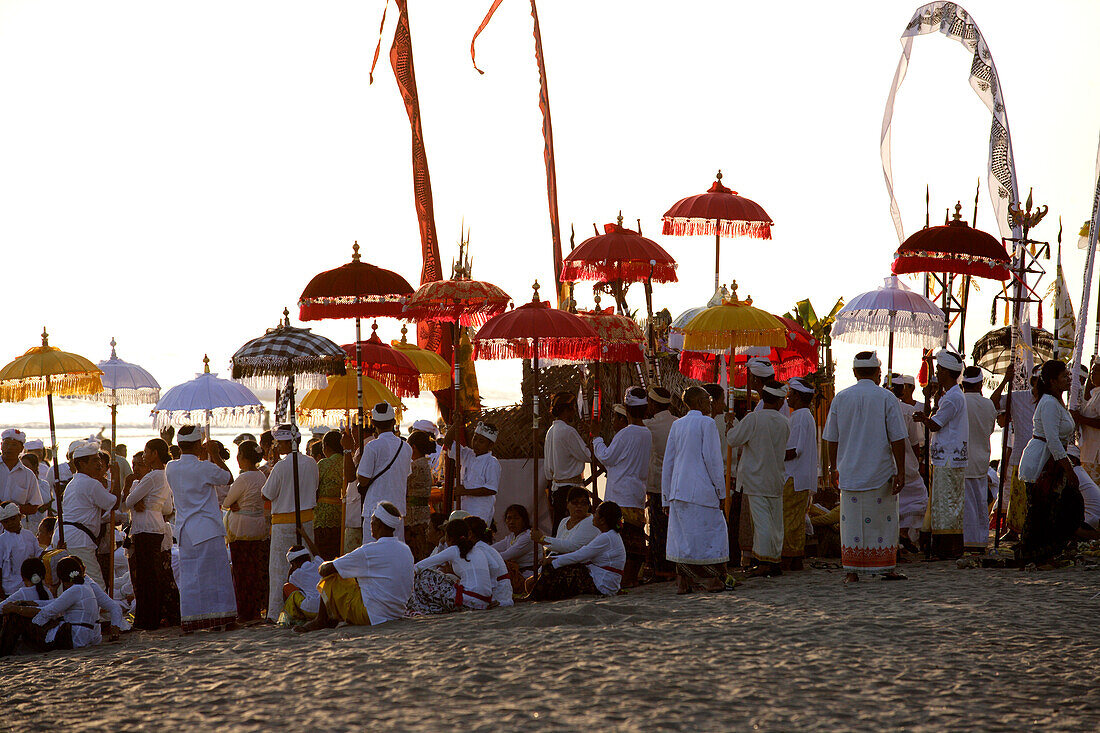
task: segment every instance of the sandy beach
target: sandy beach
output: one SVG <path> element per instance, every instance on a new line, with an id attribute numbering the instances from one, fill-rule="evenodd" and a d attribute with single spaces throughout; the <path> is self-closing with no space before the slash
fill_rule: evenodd
<path id="1" fill-rule="evenodd" d="M 381 730 L 749 730 L 1015 729 L 1094 730 L 1100 723 L 1100 691 L 1094 683 L 1100 648 L 1095 631 L 1100 612 L 1100 573 L 1075 568 L 1051 571 L 956 569 L 953 563 L 906 564 L 909 582 L 842 585 L 840 570 L 815 569 L 778 578 L 750 580 L 728 594 L 675 596 L 673 584 L 652 585 L 609 599 L 568 601 L 396 622 L 376 628 L 346 627 L 304 636 L 271 627 L 181 637 L 176 631 L 134 632 L 96 649 L 5 659 L 0 667 L 5 704 L 4 729 L 127 730 L 166 728 Z"/>

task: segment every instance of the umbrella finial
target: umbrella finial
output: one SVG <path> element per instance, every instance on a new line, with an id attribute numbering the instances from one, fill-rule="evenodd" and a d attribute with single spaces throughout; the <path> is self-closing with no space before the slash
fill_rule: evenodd
<path id="1" fill-rule="evenodd" d="M 962 208 L 961 201 L 957 201 L 954 214 L 952 220 L 954 222 L 962 222 L 961 212 Z"/>
<path id="2" fill-rule="evenodd" d="M 600 309 L 600 304 L 601 300 L 600 295 L 598 290 L 594 287 L 593 291 L 594 293 L 594 310 L 599 311 Z"/>
<path id="3" fill-rule="evenodd" d="M 280 325 L 290 326 L 289 316 L 289 312 L 288 308 L 284 307 L 283 313 L 283 323 Z"/>
<path id="4" fill-rule="evenodd" d="M 617 224 L 621 229 L 623 222 L 623 215 L 621 210 L 620 209 L 617 219 Z"/>
<path id="5" fill-rule="evenodd" d="M 737 289 L 738 285 L 736 280 L 733 280 L 731 284 L 731 300 L 736 301 L 737 299 Z"/>
<path id="6" fill-rule="evenodd" d="M 372 324 L 372 334 L 371 338 L 377 338 L 376 333 L 378 328 L 378 324 L 376 319 Z"/>
<path id="7" fill-rule="evenodd" d="M 117 359 L 116 348 L 116 341 L 114 337 L 112 337 L 110 342 L 111 350 L 111 359 Z"/>
<path id="8" fill-rule="evenodd" d="M 44 325 L 42 335 L 42 346 L 47 348 L 48 344 L 48 334 L 45 326 Z"/>
<path id="9" fill-rule="evenodd" d="M 533 295 L 532 302 L 539 302 L 539 290 L 540 286 L 536 278 L 536 280 L 532 286 L 534 292 Z"/>
<path id="10" fill-rule="evenodd" d="M 356 239 L 353 244 L 353 249 L 352 262 L 360 262 L 360 256 L 359 252 L 360 248 Z"/>
<path id="11" fill-rule="evenodd" d="M 204 373 L 209 375 L 210 371 L 209 365 L 210 361 L 208 355 L 204 354 L 203 362 L 204 364 Z"/>
<path id="12" fill-rule="evenodd" d="M 406 335 L 407 333 L 407 326 L 404 324 L 402 324 L 401 331 L 401 344 L 404 345 L 408 344 Z"/>
<path id="13" fill-rule="evenodd" d="M 723 177 L 721 170 L 719 168 L 716 175 L 716 179 L 720 184 Z"/>

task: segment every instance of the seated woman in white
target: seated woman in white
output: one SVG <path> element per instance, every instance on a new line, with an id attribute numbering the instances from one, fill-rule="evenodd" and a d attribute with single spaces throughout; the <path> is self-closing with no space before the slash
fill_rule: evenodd
<path id="1" fill-rule="evenodd" d="M 620 535 L 622 524 L 622 510 L 615 502 L 605 501 L 597 509 L 593 521 L 600 534 L 585 546 L 573 552 L 544 560 L 544 571 L 535 584 L 531 595 L 533 600 L 557 600 L 584 594 L 609 596 L 619 593 L 626 559 L 625 547 Z"/>
<path id="2" fill-rule="evenodd" d="M 524 580 L 533 574 L 535 558 L 535 544 L 532 538 L 531 524 L 527 510 L 523 505 L 513 504 L 505 511 L 504 522 L 509 532 L 505 537 L 492 544 L 493 549 L 497 550 L 506 563 L 512 585 L 515 592 L 523 592 Z"/>
<path id="3" fill-rule="evenodd" d="M 467 608 L 479 610 L 488 608 L 492 601 L 491 573 L 485 553 L 473 551 L 478 540 L 472 536 L 466 519 L 452 519 L 447 522 L 445 530 L 448 548 L 417 563 L 412 597 L 408 607 L 410 616 L 440 614 Z M 445 565 L 450 567 L 450 572 L 444 572 Z"/>
<path id="4" fill-rule="evenodd" d="M 507 564 L 499 552 L 491 545 L 492 535 L 483 519 L 473 516 L 466 520 L 470 528 L 472 536 L 478 540 L 474 547 L 474 551 L 483 553 L 489 566 L 492 591 L 492 598 L 491 607 L 514 605 L 513 589 Z"/>
<path id="5" fill-rule="evenodd" d="M 14 608 L 14 604 L 32 604 L 40 608 L 53 599 L 53 595 L 45 585 L 46 569 L 41 558 L 33 557 L 22 561 L 20 572 L 22 583 L 20 587 L 0 602 L 0 621 L 0 625 L 12 612 L 5 611 L 9 607 Z"/>
<path id="6" fill-rule="evenodd" d="M 71 556 L 59 560 L 57 568 L 62 590 L 58 597 L 39 608 L 36 604 L 16 603 L 4 609 L 4 613 L 12 617 L 5 619 L 5 644 L 13 648 L 20 638 L 24 639 L 32 646 L 41 651 L 50 651 L 56 649 L 76 649 L 101 643 L 102 637 L 99 621 L 99 613 L 101 609 L 110 613 L 109 640 L 117 640 L 122 618 L 121 607 L 94 582 L 86 579 L 83 562 L 77 557 Z M 1 651 L 11 653 L 6 645 Z"/>
<path id="7" fill-rule="evenodd" d="M 554 537 L 545 536 L 537 527 L 530 531 L 535 542 L 545 545 L 547 552 L 553 554 L 566 554 L 584 546 L 598 535 L 599 531 L 594 527 L 591 512 L 591 502 L 589 492 L 581 487 L 572 487 L 567 496 L 567 504 L 568 516 L 560 521 Z"/>

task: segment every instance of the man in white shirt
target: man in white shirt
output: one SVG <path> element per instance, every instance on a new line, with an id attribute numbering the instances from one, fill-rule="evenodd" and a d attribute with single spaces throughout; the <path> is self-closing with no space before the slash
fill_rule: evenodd
<path id="1" fill-rule="evenodd" d="M 358 492 L 362 498 L 361 514 L 364 528 L 368 526 L 375 507 L 382 501 L 388 501 L 394 504 L 403 516 L 406 506 L 407 482 L 411 469 L 412 448 L 394 432 L 396 418 L 394 407 L 386 402 L 379 402 L 372 409 L 371 418 L 378 436 L 365 445 L 357 468 Z"/>
<path id="2" fill-rule="evenodd" d="M 41 479 L 47 479 L 47 475 L 51 472 L 51 463 L 45 459 L 46 451 L 44 443 L 40 438 L 27 441 L 24 445 L 24 452 L 32 454 L 36 456 L 38 460 L 38 477 Z"/>
<path id="3" fill-rule="evenodd" d="M 759 356 L 749 358 L 746 363 L 748 374 L 747 381 L 751 390 L 756 391 L 760 399 L 752 409 L 758 412 L 764 409 L 762 388 L 767 382 L 775 379 L 775 369 L 768 357 Z M 778 409 L 781 414 L 789 419 L 790 415 L 790 408 L 784 401 Z"/>
<path id="4" fill-rule="evenodd" d="M 296 428 L 288 423 L 277 427 L 273 433 L 276 451 L 282 458 L 273 467 L 262 489 L 262 496 L 271 502 L 271 528 L 268 570 L 269 583 L 268 596 L 268 618 L 276 622 L 283 605 L 282 585 L 290 571 L 287 554 L 291 547 L 299 545 L 299 532 L 313 541 L 313 515 L 317 500 L 319 470 L 316 461 L 294 449 L 301 438 Z M 296 509 L 300 511 L 301 525 L 300 531 L 296 525 Z"/>
<path id="5" fill-rule="evenodd" d="M 676 419 L 669 409 L 671 402 L 671 394 L 665 387 L 651 387 L 647 394 L 649 404 L 648 409 L 649 417 L 643 422 L 652 435 L 652 449 L 646 485 L 646 500 L 649 534 L 649 564 L 654 576 L 672 577 L 673 569 L 665 558 L 668 519 L 663 509 L 661 501 L 661 479 L 663 463 L 669 432 Z"/>
<path id="6" fill-rule="evenodd" d="M 19 460 L 26 441 L 26 434 L 16 428 L 9 428 L 0 435 L 0 503 L 11 502 L 18 506 L 23 516 L 29 516 L 38 512 L 39 486 L 38 477 Z"/>
<path id="7" fill-rule="evenodd" d="M 931 553 L 940 559 L 955 559 L 963 555 L 964 499 L 964 482 L 968 460 L 969 422 L 966 400 L 957 382 L 963 370 L 962 357 L 942 348 L 936 355 L 936 382 L 941 393 L 935 413 L 930 416 L 920 412 L 914 414 L 914 420 L 926 425 L 932 435 L 929 445 L 929 454 L 932 474 L 930 499 L 922 531 L 930 535 Z"/>
<path id="8" fill-rule="evenodd" d="M 981 393 L 984 375 L 978 366 L 967 366 L 962 373 L 961 386 L 966 403 L 968 422 L 968 459 L 964 481 L 964 550 L 983 553 L 987 544 L 989 532 L 989 489 L 990 439 L 996 424 L 996 409 L 992 401 Z"/>
<path id="9" fill-rule="evenodd" d="M 627 554 L 622 587 L 632 587 L 637 584 L 638 575 L 646 554 L 645 511 L 646 484 L 652 451 L 653 435 L 642 422 L 648 405 L 646 389 L 632 386 L 626 393 L 623 404 L 614 405 L 616 432 L 610 444 L 606 446 L 602 437 L 594 438 L 593 445 L 596 458 L 608 469 L 604 500 L 615 502 L 621 509 L 623 524 L 621 535 Z"/>
<path id="10" fill-rule="evenodd" d="M 455 486 L 454 493 L 458 507 L 485 521 L 487 526 L 492 523 L 495 512 L 495 501 L 499 488 L 501 469 L 499 461 L 491 452 L 498 438 L 498 431 L 494 425 L 479 422 L 475 429 L 469 446 L 457 446 L 455 440 L 457 420 L 447 432 L 444 442 L 453 457 L 458 449 L 461 448 L 461 481 Z"/>
<path id="11" fill-rule="evenodd" d="M 180 428 L 175 438 L 182 455 L 165 466 L 165 474 L 173 494 L 180 569 L 178 584 L 180 599 L 181 629 L 186 634 L 202 629 L 231 628 L 236 624 L 237 608 L 219 496 L 216 487 L 228 485 L 233 478 L 221 457 L 219 448 L 209 441 L 202 443 L 202 429 L 188 425 Z"/>
<path id="12" fill-rule="evenodd" d="M 402 524 L 396 505 L 384 500 L 374 507 L 370 520 L 371 533 L 374 540 L 330 562 L 324 562 L 318 570 L 322 579 L 318 586 L 322 601 L 317 617 L 311 622 L 294 630 L 304 632 L 334 627 L 341 621 L 356 625 L 375 625 L 402 618 L 413 592 L 414 562 L 411 550 L 394 535 Z"/>
<path id="13" fill-rule="evenodd" d="M 1022 531 L 1026 512 L 1026 490 L 1025 483 L 1019 476 L 1019 465 L 1024 449 L 1032 436 L 1036 404 L 1030 390 L 1034 388 L 1042 363 L 1037 361 L 1033 366 L 1027 390 L 1015 390 L 1007 394 L 1003 394 L 1014 376 L 1014 366 L 1010 365 L 1003 380 L 991 396 L 992 401 L 997 409 L 1003 413 L 1003 429 L 1011 434 L 1011 451 L 1009 457 L 1008 472 L 1005 477 L 1005 485 L 1009 491 L 1006 523 L 1009 530 L 1018 533 Z"/>
<path id="14" fill-rule="evenodd" d="M 552 423 L 546 434 L 544 448 L 544 472 L 550 483 L 550 502 L 552 526 L 556 526 L 569 514 L 566 505 L 570 489 L 574 487 L 585 488 L 583 475 L 586 463 L 590 460 L 592 453 L 587 441 L 573 425 L 579 421 L 576 408 L 576 395 L 568 392 L 561 392 L 554 395 L 551 406 Z"/>
<path id="15" fill-rule="evenodd" d="M 769 577 L 781 574 L 781 559 L 784 529 L 783 504 L 784 474 L 784 459 L 790 432 L 789 420 L 778 411 L 787 395 L 787 387 L 770 379 L 761 388 L 763 410 L 751 412 L 726 434 L 727 443 L 731 446 L 743 446 L 737 473 L 737 488 L 747 500 L 752 522 L 752 557 L 756 564 L 748 575 Z"/>
<path id="16" fill-rule="evenodd" d="M 701 387 L 691 387 L 684 392 L 683 401 L 690 411 L 674 423 L 669 433 L 662 469 L 662 502 L 669 516 L 667 546 L 666 551 L 668 560 L 676 564 L 680 593 L 690 592 L 695 585 L 711 592 L 725 589 L 726 564 L 729 559 L 728 529 L 722 507 L 725 496 L 725 484 L 721 437 L 713 420 L 709 415 L 711 398 Z"/>
<path id="17" fill-rule="evenodd" d="M 846 572 L 845 582 L 857 582 L 861 574 L 880 575 L 887 579 L 905 579 L 896 570 L 898 539 L 898 494 L 903 486 L 905 471 L 905 431 L 897 398 L 879 386 L 881 375 L 881 362 L 874 351 L 857 352 L 852 364 L 857 383 L 839 392 L 833 400 L 823 432 L 823 439 L 827 442 L 830 476 L 841 490 L 840 519 L 842 565 Z"/>
<path id="18" fill-rule="evenodd" d="M 795 378 L 788 381 L 787 404 L 790 410 L 789 423 L 790 431 L 784 458 L 783 518 L 784 525 L 782 563 L 784 570 L 802 570 L 805 551 L 806 529 L 806 517 L 809 504 L 817 490 L 819 454 L 817 424 L 810 407 L 813 403 L 815 388 L 803 379 Z"/>
<path id="19" fill-rule="evenodd" d="M 920 460 L 918 456 L 922 453 L 923 439 L 923 429 L 912 418 L 917 410 L 916 405 L 906 401 L 904 395 L 911 391 L 908 386 L 915 385 L 915 379 L 910 375 L 895 374 L 891 382 L 891 391 L 899 398 L 899 407 L 907 435 L 905 450 L 905 468 L 904 483 L 899 496 L 899 515 L 900 543 L 903 548 L 913 553 L 919 553 L 918 543 L 928 500 L 927 487 L 920 473 Z"/>
<path id="20" fill-rule="evenodd" d="M 86 575 L 103 588 L 107 587 L 96 555 L 103 526 L 103 514 L 118 506 L 119 494 L 117 487 L 114 492 L 107 490 L 98 478 L 103 475 L 106 467 L 99 454 L 99 443 L 81 440 L 73 449 L 72 462 L 77 472 L 67 485 L 63 494 L 61 517 L 64 534 L 64 544 L 60 543 L 60 531 L 55 530 L 54 542 L 57 547 L 65 549 L 72 555 L 79 557 L 86 565 Z"/>

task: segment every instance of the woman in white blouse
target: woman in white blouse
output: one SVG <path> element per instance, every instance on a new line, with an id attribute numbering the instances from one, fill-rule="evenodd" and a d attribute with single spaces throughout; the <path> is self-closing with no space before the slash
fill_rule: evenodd
<path id="1" fill-rule="evenodd" d="M 545 570 L 535 583 L 531 596 L 532 600 L 557 600 L 584 594 L 609 596 L 619 593 L 626 559 L 626 550 L 620 535 L 622 524 L 622 511 L 614 501 L 603 501 L 597 509 L 593 522 L 599 534 L 586 545 L 575 551 L 545 560 Z"/>
<path id="2" fill-rule="evenodd" d="M 448 547 L 442 551 L 416 563 L 412 597 L 408 604 L 408 613 L 413 616 L 448 613 L 466 608 L 477 610 L 488 608 L 492 602 L 493 587 L 491 573 L 485 553 L 473 550 L 478 541 L 473 535 L 465 519 L 452 519 L 447 522 L 445 529 Z"/>
<path id="3" fill-rule="evenodd" d="M 241 472 L 230 487 L 222 505 L 229 513 L 226 521 L 227 535 L 232 563 L 231 569 L 237 606 L 238 621 L 243 623 L 258 619 L 268 597 L 269 521 L 265 514 L 262 492 L 266 477 L 259 467 L 264 455 L 255 441 L 245 440 L 238 447 L 237 461 Z"/>
<path id="4" fill-rule="evenodd" d="M 567 496 L 567 507 L 568 515 L 560 521 L 554 537 L 545 536 L 537 527 L 531 530 L 533 541 L 546 546 L 547 553 L 559 555 L 574 551 L 585 545 L 597 536 L 600 532 L 594 527 L 591 512 L 591 502 L 589 492 L 581 487 L 572 487 Z"/>
<path id="5" fill-rule="evenodd" d="M 1072 417 L 1062 402 L 1062 396 L 1069 387 L 1071 376 L 1065 364 L 1057 360 L 1049 360 L 1043 364 L 1033 390 L 1036 407 L 1033 422 L 1033 433 L 1021 456 L 1019 474 L 1026 486 L 1026 508 L 1023 531 L 1016 552 L 1019 559 L 1035 563 L 1048 560 L 1062 551 L 1083 519 L 1083 505 L 1079 489 L 1079 482 L 1066 451 L 1067 446 L 1072 442 L 1075 425 Z"/>
<path id="6" fill-rule="evenodd" d="M 1 651 L 9 653 L 21 637 L 38 650 L 73 649 L 99 644 L 102 640 L 99 618 L 101 608 L 110 614 L 109 640 L 117 640 L 122 619 L 122 608 L 93 581 L 86 581 L 84 563 L 74 555 L 58 561 L 57 571 L 61 581 L 62 592 L 57 597 L 40 608 L 33 602 L 14 603 L 4 608 L 5 620 L 5 647 Z"/>
<path id="7" fill-rule="evenodd" d="M 132 545 L 130 560 L 131 578 L 136 600 L 135 627 L 148 630 L 179 623 L 179 594 L 171 573 L 170 550 L 172 536 L 164 517 L 174 512 L 173 495 L 165 477 L 164 467 L 171 458 L 168 445 L 160 437 L 147 442 L 142 454 L 142 462 L 135 461 L 135 475 L 141 474 L 140 478 L 131 488 L 124 501 L 131 514 L 130 536 Z"/>
<path id="8" fill-rule="evenodd" d="M 535 558 L 535 545 L 532 539 L 532 531 L 528 511 L 523 505 L 513 504 L 507 508 L 504 517 L 504 523 L 510 533 L 491 545 L 499 553 L 506 563 L 514 591 L 519 593 L 523 592 L 525 579 L 533 574 Z"/>

